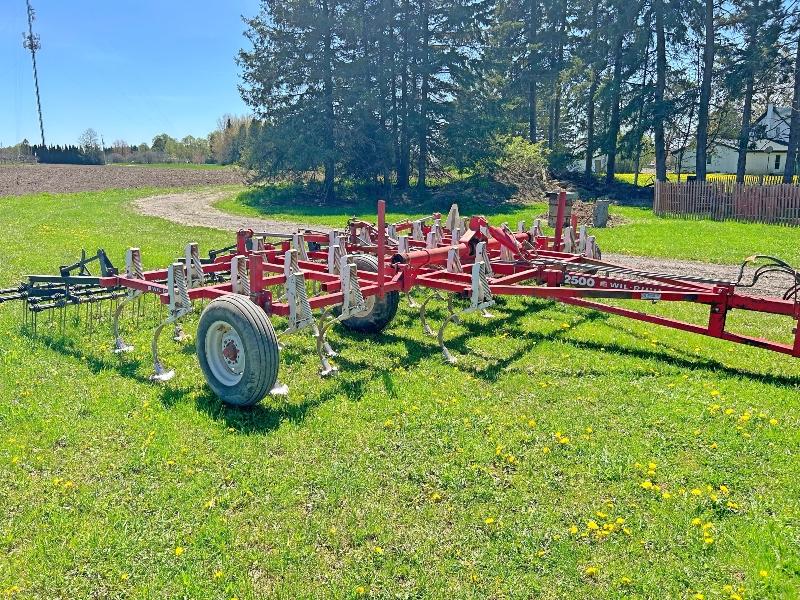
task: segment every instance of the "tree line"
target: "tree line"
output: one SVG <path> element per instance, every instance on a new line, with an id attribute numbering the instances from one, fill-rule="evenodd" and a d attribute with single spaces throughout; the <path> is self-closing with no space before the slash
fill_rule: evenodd
<path id="1" fill-rule="evenodd" d="M 108 147 L 104 144 L 101 136 L 92 128 L 85 129 L 75 144 L 59 145 L 32 145 L 26 138 L 14 146 L 0 147 L 0 159 L 11 161 L 34 160 L 41 163 L 98 165 L 110 163 L 135 163 L 144 164 L 177 162 L 196 163 L 237 164 L 241 160 L 250 118 L 231 115 L 225 115 L 218 120 L 217 128 L 205 137 L 197 137 L 190 135 L 177 139 L 165 133 L 157 134 L 150 143 L 131 144 L 119 138 Z"/>
<path id="2" fill-rule="evenodd" d="M 402 188 L 427 186 L 431 171 L 479 169 L 493 160 L 502 141 L 518 135 L 544 148 L 555 171 L 579 161 L 586 176 L 592 176 L 594 159 L 601 154 L 607 156 L 606 179 L 612 182 L 621 158 L 634 162 L 637 171 L 652 146 L 657 179 L 666 180 L 668 152 L 696 144 L 696 175 L 704 180 L 708 148 L 718 139 L 736 140 L 739 150 L 738 179 L 742 181 L 754 114 L 770 103 L 793 107 L 786 177 L 792 181 L 800 138 L 800 17 L 796 0 L 262 0 L 260 13 L 246 20 L 247 47 L 240 50 L 241 95 L 257 116 L 257 135 L 249 135 L 248 155 L 261 178 L 321 170 L 325 198 L 333 198 L 335 181 L 341 178 L 377 182 Z"/>

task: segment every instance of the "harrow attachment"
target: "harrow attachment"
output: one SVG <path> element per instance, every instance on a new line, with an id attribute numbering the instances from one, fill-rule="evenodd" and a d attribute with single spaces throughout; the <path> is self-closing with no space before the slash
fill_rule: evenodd
<path id="1" fill-rule="evenodd" d="M 164 329 L 171 326 L 175 342 L 186 340 L 180 321 L 203 303 L 195 343 L 199 362 L 209 387 L 227 404 L 242 406 L 254 405 L 269 393 L 285 394 L 289 389 L 278 382 L 280 338 L 305 332 L 314 338 L 322 376 L 337 371 L 330 359 L 337 355 L 326 338 L 332 327 L 341 326 L 355 333 L 378 333 L 390 324 L 396 314 L 402 293 L 419 312 L 424 333 L 436 337 L 446 362 L 455 363 L 458 359 L 446 346 L 446 328 L 472 312 L 491 319 L 490 309 L 500 296 L 523 296 L 547 299 L 800 357 L 800 300 L 800 274 L 787 263 L 765 255 L 748 258 L 742 266 L 737 281 L 637 270 L 603 261 L 594 237 L 574 220 L 563 228 L 565 196 L 562 192 L 554 236 L 544 235 L 541 223 L 493 226 L 482 216 L 463 218 L 454 204 L 447 215 L 437 213 L 418 219 L 386 224 L 384 201 L 379 201 L 377 224 L 352 218 L 342 230 L 327 232 L 305 230 L 289 235 L 239 230 L 235 244 L 200 257 L 197 244 L 188 244 L 182 256 L 165 269 L 144 270 L 139 248 L 128 249 L 123 272 L 116 270 L 102 250 L 60 269 L 59 275 L 33 275 L 22 285 L 0 291 L 0 302 L 23 301 L 26 318 L 46 310 L 85 305 L 111 300 L 116 306 L 110 313 L 113 352 L 124 353 L 132 349 L 121 336 L 120 319 L 129 304 L 138 307 L 147 295 L 163 307 L 152 337 L 153 381 L 167 381 L 175 374 L 159 359 L 159 340 Z M 726 318 L 731 309 L 787 316 L 795 321 L 793 344 L 787 344 L 726 331 Z M 687 302 L 709 306 L 708 325 L 688 323 L 614 304 L 606 301 Z M 781 298 L 742 295 L 737 288 L 754 287 L 763 276 L 786 276 L 788 288 Z M 447 315 L 434 334 L 426 316 L 427 307 L 434 300 L 446 301 Z M 276 334 L 271 316 L 285 317 L 286 328 Z M 420 289 L 425 295 L 418 304 L 410 295 Z M 97 265 L 98 275 L 89 271 Z"/>

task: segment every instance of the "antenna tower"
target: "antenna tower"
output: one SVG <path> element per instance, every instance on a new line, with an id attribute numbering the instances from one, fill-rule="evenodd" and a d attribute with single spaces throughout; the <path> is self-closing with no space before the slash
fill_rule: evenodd
<path id="1" fill-rule="evenodd" d="M 36 57 L 36 53 L 41 47 L 39 35 L 33 33 L 32 25 L 35 18 L 35 11 L 31 5 L 30 0 L 26 0 L 27 10 L 28 32 L 23 34 L 23 47 L 29 50 L 31 54 L 35 87 L 38 114 L 42 146 L 45 146 L 45 137 L 43 123 L 40 95 Z"/>

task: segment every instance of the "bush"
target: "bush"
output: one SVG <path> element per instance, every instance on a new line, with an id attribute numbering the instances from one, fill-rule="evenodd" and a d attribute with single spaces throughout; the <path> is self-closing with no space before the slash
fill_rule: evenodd
<path id="1" fill-rule="evenodd" d="M 498 181 L 513 186 L 521 197 L 539 197 L 547 185 L 548 152 L 542 143 L 533 143 L 519 136 L 512 136 L 497 140 L 500 146 L 496 169 L 494 176 Z"/>

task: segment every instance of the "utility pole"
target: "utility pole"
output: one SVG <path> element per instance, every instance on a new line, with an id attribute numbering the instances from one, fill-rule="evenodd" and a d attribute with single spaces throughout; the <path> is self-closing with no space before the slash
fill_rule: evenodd
<path id="1" fill-rule="evenodd" d="M 31 0 L 26 0 L 27 9 L 28 33 L 23 33 L 23 47 L 29 50 L 31 54 L 35 87 L 37 106 L 41 137 L 41 144 L 45 147 L 45 138 L 42 114 L 36 57 L 36 52 L 41 47 L 39 34 L 33 34 L 32 24 L 35 19 L 35 12 L 29 1 Z"/>

